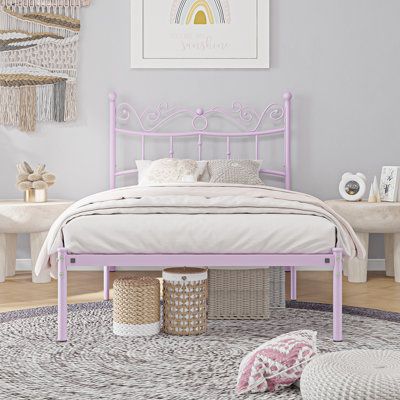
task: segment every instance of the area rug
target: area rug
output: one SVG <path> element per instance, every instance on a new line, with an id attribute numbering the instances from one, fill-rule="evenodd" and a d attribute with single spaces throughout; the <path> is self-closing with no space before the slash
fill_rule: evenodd
<path id="1" fill-rule="evenodd" d="M 244 355 L 267 340 L 283 333 L 304 328 L 318 330 L 318 345 L 321 352 L 326 352 L 357 348 L 372 349 L 393 349 L 400 350 L 399 331 L 400 314 L 351 308 L 345 308 L 344 323 L 345 342 L 335 344 L 331 339 L 332 315 L 328 306 L 305 303 L 289 303 L 290 308 L 273 311 L 270 321 L 210 321 L 207 334 L 197 337 L 176 337 L 162 334 L 147 338 L 127 338 L 115 337 L 112 333 L 112 303 L 104 302 L 69 306 L 69 328 L 70 340 L 66 343 L 56 343 L 55 338 L 57 320 L 55 307 L 44 308 L 0 314 L 0 399 L 69 399 L 100 399 L 169 400 L 280 399 L 299 400 L 301 396 L 298 389 L 293 387 L 275 394 L 254 394 L 237 396 L 234 391 L 239 363 Z"/>

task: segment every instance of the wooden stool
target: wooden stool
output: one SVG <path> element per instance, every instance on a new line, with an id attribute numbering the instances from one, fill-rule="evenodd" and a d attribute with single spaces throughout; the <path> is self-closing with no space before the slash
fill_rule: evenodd
<path id="1" fill-rule="evenodd" d="M 35 283 L 49 283 L 51 279 L 49 270 L 43 271 L 39 276 L 35 274 L 34 267 L 41 248 L 47 236 L 48 231 L 55 220 L 62 212 L 72 204 L 72 202 L 66 201 L 50 201 L 43 203 L 28 203 L 21 200 L 0 200 L 0 282 L 4 282 L 7 277 L 15 275 L 17 234 L 21 234 L 26 233 L 30 234 L 31 255 L 32 269 L 32 281 Z"/>
<path id="2" fill-rule="evenodd" d="M 349 202 L 342 200 L 331 200 L 326 202 L 333 209 L 350 223 L 366 250 L 367 254 L 365 260 L 354 259 L 350 260 L 346 257 L 344 269 L 345 275 L 348 275 L 349 282 L 360 283 L 367 281 L 368 254 L 369 236 L 370 233 L 383 233 L 385 240 L 385 267 L 387 276 L 394 276 L 396 282 L 400 282 L 400 203 L 380 202 L 382 203 L 369 203 L 365 201 L 355 202 Z"/>

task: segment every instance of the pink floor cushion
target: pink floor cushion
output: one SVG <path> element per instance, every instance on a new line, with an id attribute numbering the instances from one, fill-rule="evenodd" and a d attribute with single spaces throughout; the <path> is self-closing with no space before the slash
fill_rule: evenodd
<path id="1" fill-rule="evenodd" d="M 316 343 L 317 331 L 302 330 L 288 333 L 277 337 L 271 340 L 266 342 L 244 357 L 240 365 L 236 389 L 237 394 L 243 394 L 249 392 L 273 392 L 291 385 L 300 379 L 303 370 L 306 366 L 317 353 L 317 348 Z"/>

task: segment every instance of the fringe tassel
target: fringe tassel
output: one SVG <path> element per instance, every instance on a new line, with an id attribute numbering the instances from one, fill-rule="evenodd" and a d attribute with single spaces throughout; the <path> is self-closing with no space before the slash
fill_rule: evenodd
<path id="1" fill-rule="evenodd" d="M 51 7 L 43 6 L 44 7 L 38 6 L 29 7 L 28 11 L 32 13 L 52 13 L 62 15 L 73 18 L 79 18 L 80 14 L 80 6 L 69 7 L 65 7 L 49 6 Z M 15 6 L 11 7 L 12 11 L 20 13 L 27 12 L 27 8 L 24 7 Z"/>
<path id="2" fill-rule="evenodd" d="M 66 87 L 66 83 L 67 82 L 64 81 L 56 83 L 53 86 L 54 95 L 53 93 L 54 100 L 53 108 L 54 110 L 54 120 L 57 122 L 64 122 L 65 110 L 65 103 Z"/>
<path id="3" fill-rule="evenodd" d="M 6 126 L 18 126 L 19 122 L 20 96 L 20 89 L 15 87 L 6 87 L 2 86 L 0 89 L 0 124 Z"/>
<path id="4" fill-rule="evenodd" d="M 73 7 L 83 7 L 91 5 L 91 0 L 61 0 L 63 1 L 57 0 L 1 0 L 0 5 L 8 7 L 19 7 L 23 8 L 42 7 L 56 7 L 60 8 Z"/>
<path id="5" fill-rule="evenodd" d="M 53 84 L 46 85 L 36 86 L 36 105 L 37 121 L 52 121 L 54 118 L 54 105 L 53 88 Z"/>
<path id="6" fill-rule="evenodd" d="M 21 86 L 20 89 L 20 102 L 19 121 L 18 125 L 20 130 L 24 132 L 33 132 L 36 127 L 36 90 L 35 86 Z"/>
<path id="7" fill-rule="evenodd" d="M 11 8 L 14 12 L 25 12 L 27 11 L 31 12 L 54 13 L 73 17 L 74 18 L 79 18 L 79 12 L 81 7 L 85 7 L 90 5 L 91 0 L 21 0 L 0 0 L 0 6 Z"/>
<path id="8" fill-rule="evenodd" d="M 65 122 L 75 120 L 77 117 L 77 86 L 76 81 L 67 81 L 66 83 L 65 106 L 65 113 L 64 120 Z"/>

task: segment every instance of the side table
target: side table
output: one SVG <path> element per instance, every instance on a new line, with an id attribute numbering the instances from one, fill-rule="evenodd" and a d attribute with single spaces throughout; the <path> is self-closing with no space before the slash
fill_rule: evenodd
<path id="1" fill-rule="evenodd" d="M 383 202 L 379 203 L 369 203 L 365 201 L 355 202 L 348 202 L 344 200 L 330 200 L 325 202 L 349 222 L 367 251 L 367 256 L 365 260 L 354 259 L 345 261 L 344 271 L 348 278 L 349 282 L 360 283 L 367 281 L 368 250 L 369 238 L 369 233 L 383 233 L 385 242 L 385 260 L 386 276 L 395 276 L 395 281 L 400 283 L 400 203 Z"/>
<path id="2" fill-rule="evenodd" d="M 71 201 L 59 200 L 54 200 L 43 203 L 27 203 L 21 200 L 0 200 L 0 283 L 5 281 L 6 277 L 15 275 L 16 261 L 16 251 L 17 235 L 24 233 L 30 234 L 31 257 L 32 263 L 32 281 L 35 283 L 47 283 L 51 281 L 50 273 L 46 270 L 38 276 L 34 273 L 34 268 L 38 255 L 45 240 L 49 229 L 58 216 L 73 203 Z"/>

